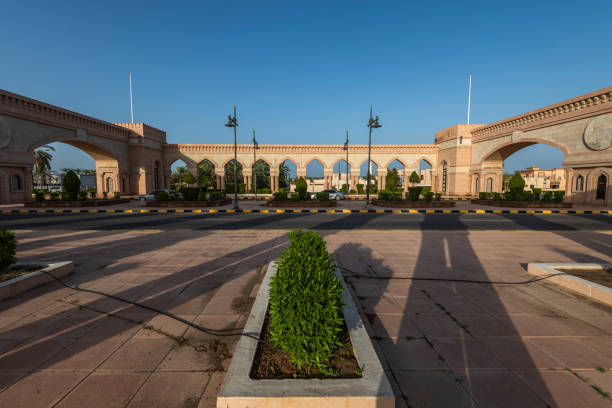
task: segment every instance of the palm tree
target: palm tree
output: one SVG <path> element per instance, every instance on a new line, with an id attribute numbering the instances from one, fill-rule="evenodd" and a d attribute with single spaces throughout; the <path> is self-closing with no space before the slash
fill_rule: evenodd
<path id="1" fill-rule="evenodd" d="M 33 157 L 35 172 L 39 180 L 42 185 L 46 185 L 48 180 L 48 176 L 51 168 L 51 161 L 53 156 L 49 151 L 55 151 L 54 147 L 49 145 L 45 145 L 38 149 L 33 151 Z"/>
<path id="2" fill-rule="evenodd" d="M 287 161 L 284 161 L 279 167 L 279 186 L 285 188 L 289 188 L 290 184 L 290 169 L 287 163 Z"/>

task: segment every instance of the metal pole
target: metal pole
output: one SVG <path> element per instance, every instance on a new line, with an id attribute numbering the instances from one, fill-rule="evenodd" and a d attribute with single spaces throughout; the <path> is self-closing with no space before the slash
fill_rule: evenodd
<path id="1" fill-rule="evenodd" d="M 255 137 L 255 131 L 253 128 L 253 145 L 254 151 L 253 149 L 254 156 L 253 175 L 254 183 L 253 181 L 255 193 L 255 201 L 257 201 L 257 191 L 256 172 L 256 155 L 257 143 Z"/>
<path id="2" fill-rule="evenodd" d="M 468 101 L 468 111 L 467 120 L 467 124 L 470 124 L 470 118 L 471 100 L 471 79 L 472 77 L 470 73 L 469 78 L 469 82 Z"/>
<path id="3" fill-rule="evenodd" d="M 132 76 L 131 71 L 129 76 L 130 82 L 130 105 L 131 119 L 131 123 L 134 123 L 133 112 L 133 105 L 132 86 Z"/>
<path id="4" fill-rule="evenodd" d="M 348 166 L 349 166 L 348 161 L 348 146 L 349 142 L 348 135 L 348 129 L 346 129 L 346 173 L 347 195 L 350 193 L 349 176 L 348 171 L 349 173 Z"/>
<path id="5" fill-rule="evenodd" d="M 378 128 L 383 127 L 379 123 L 379 117 L 377 116 L 373 120 L 372 113 L 372 106 L 371 104 L 370 112 L 370 116 L 368 124 L 369 130 L 368 155 L 368 165 L 366 185 L 366 204 L 365 208 L 369 208 L 370 200 L 370 184 L 371 170 L 370 172 L 371 164 L 371 144 L 372 128 Z"/>
<path id="6" fill-rule="evenodd" d="M 238 210 L 239 209 L 238 202 L 238 191 L 237 168 L 237 126 L 234 126 L 234 206 L 234 210 Z M 234 105 L 234 119 L 236 119 L 236 105 Z"/>

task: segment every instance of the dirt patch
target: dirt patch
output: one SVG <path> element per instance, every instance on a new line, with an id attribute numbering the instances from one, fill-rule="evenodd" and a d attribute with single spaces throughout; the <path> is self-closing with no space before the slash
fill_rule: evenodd
<path id="1" fill-rule="evenodd" d="M 49 266 L 45 264 L 40 265 L 14 265 L 10 266 L 8 270 L 4 273 L 0 273 L 0 283 L 11 279 L 16 278 L 25 274 L 37 271 Z"/>
<path id="2" fill-rule="evenodd" d="M 328 366 L 333 375 L 325 375 L 317 368 L 307 368 L 299 369 L 293 365 L 289 358 L 288 354 L 284 353 L 279 347 L 275 347 L 271 342 L 269 338 L 269 317 L 267 314 L 264 323 L 263 328 L 260 338 L 267 344 L 259 343 L 251 371 L 250 376 L 253 379 L 314 379 L 337 378 L 362 378 L 362 372 L 358 362 L 353 352 L 353 348 L 348 330 L 344 322 L 339 337 L 339 339 L 342 344 L 336 351 L 334 355 L 328 362 Z"/>
<path id="3" fill-rule="evenodd" d="M 222 364 L 223 361 L 227 359 L 232 357 L 232 356 L 226 343 L 214 339 L 205 343 L 204 345 L 196 346 L 195 350 L 199 352 L 209 352 L 212 356 L 211 360 L 212 365 L 209 371 L 224 371 Z"/>
<path id="4" fill-rule="evenodd" d="M 251 309 L 254 299 L 250 297 L 243 296 L 239 296 L 232 299 L 232 309 L 241 314 L 245 314 L 249 312 Z"/>
<path id="5" fill-rule="evenodd" d="M 612 289 L 612 268 L 594 269 L 569 269 L 557 268 L 557 269 L 571 275 L 587 280 Z"/>

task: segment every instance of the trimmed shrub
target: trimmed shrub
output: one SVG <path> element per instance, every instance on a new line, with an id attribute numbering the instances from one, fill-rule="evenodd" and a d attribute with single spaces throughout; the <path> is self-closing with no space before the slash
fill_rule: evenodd
<path id="1" fill-rule="evenodd" d="M 534 195 L 535 199 L 535 200 L 539 200 L 541 195 L 542 189 L 537 188 L 533 188 L 532 191 Z"/>
<path id="2" fill-rule="evenodd" d="M 197 181 L 195 177 L 191 172 L 186 172 L 183 178 L 183 180 L 184 182 L 189 185 L 196 183 L 196 181 Z"/>
<path id="3" fill-rule="evenodd" d="M 226 193 L 222 190 L 213 190 L 209 192 L 209 201 L 219 201 L 224 199 L 226 195 L 225 196 Z"/>
<path id="4" fill-rule="evenodd" d="M 274 200 L 277 201 L 287 201 L 288 197 L 287 193 L 283 191 L 279 191 L 279 192 L 273 194 Z"/>
<path id="5" fill-rule="evenodd" d="M 349 192 L 348 185 L 346 184 L 342 184 L 342 188 L 341 186 L 340 191 L 346 194 Z"/>
<path id="6" fill-rule="evenodd" d="M 363 184 L 357 184 L 357 190 L 358 194 L 365 194 L 365 185 Z"/>
<path id="7" fill-rule="evenodd" d="M 258 189 L 258 193 L 263 194 L 269 194 L 271 193 L 271 189 L 266 187 L 264 188 L 262 188 Z"/>
<path id="8" fill-rule="evenodd" d="M 155 201 L 162 202 L 168 202 L 169 200 L 169 195 L 167 192 L 163 191 L 159 192 L 156 192 L 154 193 Z"/>
<path id="9" fill-rule="evenodd" d="M 119 192 L 114 192 L 114 197 L 115 199 L 119 199 L 121 197 L 121 193 Z"/>
<path id="10" fill-rule="evenodd" d="M 565 191 L 561 190 L 557 190 L 559 191 L 554 191 L 554 196 L 555 202 L 559 202 L 560 203 L 564 201 Z"/>
<path id="11" fill-rule="evenodd" d="M 5 273 L 12 264 L 16 262 L 16 248 L 17 242 L 14 233 L 8 230 L 0 230 L 0 274 Z"/>
<path id="12" fill-rule="evenodd" d="M 512 192 L 508 191 L 505 191 L 503 194 L 503 200 L 508 201 L 513 201 L 513 196 Z"/>
<path id="13" fill-rule="evenodd" d="M 182 188 L 178 191 L 182 194 L 184 200 L 187 201 L 197 201 L 200 191 L 199 187 L 180 187 Z"/>
<path id="14" fill-rule="evenodd" d="M 509 191 L 513 194 L 513 199 L 517 199 L 516 197 L 523 191 L 525 186 L 525 182 L 521 175 L 517 172 L 512 177 L 509 182 L 508 187 Z"/>
<path id="15" fill-rule="evenodd" d="M 329 193 L 323 192 L 318 192 L 317 195 L 317 200 L 323 202 L 329 201 L 330 200 L 329 195 Z"/>
<path id="16" fill-rule="evenodd" d="M 96 191 L 94 190 L 90 190 L 89 193 L 91 199 L 95 199 L 96 197 Z"/>
<path id="17" fill-rule="evenodd" d="M 270 333 L 271 341 L 289 355 L 291 362 L 301 369 L 316 367 L 325 373 L 330 371 L 326 365 L 340 343 L 338 338 L 343 320 L 342 307 L 342 285 L 334 274 L 335 264 L 330 258 L 324 239 L 314 232 L 304 232 L 297 230 L 289 233 L 289 248 L 279 256 L 277 273 L 271 280 L 269 297 Z"/>
<path id="18" fill-rule="evenodd" d="M 493 198 L 491 199 L 499 201 L 503 199 L 503 197 L 500 193 L 494 192 L 493 194 Z"/>
<path id="19" fill-rule="evenodd" d="M 409 178 L 409 182 L 412 183 L 419 183 L 421 182 L 421 178 L 420 177 L 416 172 L 417 171 L 413 171 L 410 176 Z"/>
<path id="20" fill-rule="evenodd" d="M 234 183 L 232 182 L 227 182 L 225 186 L 225 189 L 226 193 L 233 193 L 234 191 Z"/>
<path id="21" fill-rule="evenodd" d="M 428 191 L 423 194 L 425 202 L 431 202 L 433 200 L 434 194 L 433 192 L 429 191 Z"/>
<path id="22" fill-rule="evenodd" d="M 240 194 L 244 194 L 246 190 L 246 184 L 244 183 L 240 183 L 238 187 L 239 192 Z"/>
<path id="23" fill-rule="evenodd" d="M 422 188 L 420 187 L 408 187 L 408 191 L 406 194 L 406 198 L 411 201 L 418 201 L 419 196 Z"/>
<path id="24" fill-rule="evenodd" d="M 479 192 L 479 199 L 482 200 L 487 200 L 488 198 L 488 193 L 484 192 Z"/>
<path id="25" fill-rule="evenodd" d="M 380 190 L 378 193 L 378 199 L 386 201 L 389 201 L 391 197 L 391 192 L 387 190 Z"/>
<path id="26" fill-rule="evenodd" d="M 553 193 L 552 191 L 545 191 L 542 195 L 542 199 L 540 199 L 544 202 L 550 202 L 552 201 Z"/>
<path id="27" fill-rule="evenodd" d="M 58 200 L 59 195 L 60 194 L 56 192 L 52 192 L 51 194 L 50 192 L 50 198 L 53 202 L 54 201 Z"/>
<path id="28" fill-rule="evenodd" d="M 85 191 L 79 191 L 78 196 L 79 200 L 81 200 L 83 201 L 87 199 L 88 193 Z"/>
<path id="29" fill-rule="evenodd" d="M 534 195 L 532 191 L 522 191 L 515 196 L 518 201 L 534 201 Z"/>
<path id="30" fill-rule="evenodd" d="M 63 190 L 67 193 L 66 199 L 71 201 L 76 200 L 79 192 L 81 183 L 79 178 L 73 170 L 69 170 L 64 177 L 62 183 Z"/>
<path id="31" fill-rule="evenodd" d="M 296 182 L 296 191 L 298 195 L 298 199 L 301 201 L 305 201 L 307 198 L 307 190 L 308 186 L 304 178 L 300 176 Z"/>
<path id="32" fill-rule="evenodd" d="M 39 202 L 43 202 L 45 199 L 45 194 L 41 191 L 36 191 L 35 194 L 35 201 Z"/>
<path id="33" fill-rule="evenodd" d="M 357 194 L 357 191 L 355 189 L 351 189 L 350 192 L 350 194 Z"/>
<path id="34" fill-rule="evenodd" d="M 206 201 L 206 192 L 199 192 L 197 197 L 197 201 L 204 202 L 202 201 Z"/>

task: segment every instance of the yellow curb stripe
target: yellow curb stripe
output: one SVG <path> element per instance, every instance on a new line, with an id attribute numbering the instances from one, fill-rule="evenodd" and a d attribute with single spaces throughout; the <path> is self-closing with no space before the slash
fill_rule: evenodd
<path id="1" fill-rule="evenodd" d="M 216 213 L 219 211 L 216 209 L 211 209 L 207 211 L 209 211 L 209 213 Z"/>
<path id="2" fill-rule="evenodd" d="M 531 214 L 535 214 L 535 211 L 533 210 L 527 210 L 526 213 Z"/>
<path id="3" fill-rule="evenodd" d="M 576 210 L 576 213 L 579 214 L 584 214 L 584 211 L 582 210 Z"/>
<path id="4" fill-rule="evenodd" d="M 475 213 L 482 214 L 486 213 L 486 211 L 484 210 L 475 210 Z"/>
<path id="5" fill-rule="evenodd" d="M 278 209 L 277 208 L 276 213 L 285 213 L 285 210 L 283 209 Z"/>
<path id="6" fill-rule="evenodd" d="M 99 211 L 96 209 L 91 209 L 87 211 L 90 213 L 96 213 Z"/>
<path id="7" fill-rule="evenodd" d="M 177 213 L 184 213 L 184 210 L 182 209 L 178 209 L 174 211 Z"/>
<path id="8" fill-rule="evenodd" d="M 549 210 L 542 210 L 542 213 L 545 214 L 551 214 L 551 211 Z"/>
<path id="9" fill-rule="evenodd" d="M 452 210 L 443 210 L 443 213 L 448 214 L 452 213 Z"/>
<path id="10" fill-rule="evenodd" d="M 598 210 L 594 210 L 593 209 L 592 214 L 599 214 L 602 212 Z"/>
<path id="11" fill-rule="evenodd" d="M 80 210 L 73 210 L 75 209 L 71 210 L 72 213 L 80 213 Z"/>
<path id="12" fill-rule="evenodd" d="M 245 213 L 250 213 L 253 211 L 249 209 L 246 209 L 242 211 Z"/>
<path id="13" fill-rule="evenodd" d="M 382 209 L 376 209 L 375 212 L 378 213 L 383 213 L 386 211 Z"/>
<path id="14" fill-rule="evenodd" d="M 359 213 L 367 213 L 368 211 L 369 210 L 361 209 L 360 208 Z"/>
<path id="15" fill-rule="evenodd" d="M 115 210 L 113 209 L 109 209 L 105 211 L 108 213 L 115 213 Z"/>
<path id="16" fill-rule="evenodd" d="M 3 213 L 7 214 L 11 212 L 11 210 L 3 209 L 2 212 Z"/>
<path id="17" fill-rule="evenodd" d="M 400 213 L 403 211 L 399 210 L 392 210 L 392 213 Z"/>
<path id="18" fill-rule="evenodd" d="M 55 208 L 54 213 L 61 213 L 64 211 L 60 209 L 56 209 Z"/>
<path id="19" fill-rule="evenodd" d="M 518 210 L 510 210 L 510 213 L 513 214 L 518 214 Z"/>
<path id="20" fill-rule="evenodd" d="M 203 211 L 200 209 L 195 209 L 191 211 L 194 213 L 200 213 Z"/>
<path id="21" fill-rule="evenodd" d="M 161 209 L 157 211 L 159 212 L 157 213 L 167 213 L 167 210 L 165 209 Z"/>
<path id="22" fill-rule="evenodd" d="M 434 214 L 435 212 L 435 210 L 427 209 L 426 212 L 428 214 Z"/>
<path id="23" fill-rule="evenodd" d="M 493 213 L 498 214 L 502 213 L 502 210 L 493 210 Z"/>
<path id="24" fill-rule="evenodd" d="M 351 213 L 351 210 L 347 209 L 343 209 L 342 212 L 345 213 Z"/>
<path id="25" fill-rule="evenodd" d="M 559 213 L 563 214 L 567 214 L 569 212 L 566 210 L 560 210 Z"/>
<path id="26" fill-rule="evenodd" d="M 270 211 L 266 209 L 263 209 L 259 212 L 263 213 L 267 213 Z"/>
<path id="27" fill-rule="evenodd" d="M 460 210 L 460 213 L 467 214 L 468 212 L 468 210 Z"/>
<path id="28" fill-rule="evenodd" d="M 411 213 L 418 213 L 418 210 L 410 209 L 412 210 L 408 210 L 410 214 Z"/>
<path id="29" fill-rule="evenodd" d="M 133 213 L 133 210 L 129 209 L 125 210 L 124 209 L 124 213 Z"/>
<path id="30" fill-rule="evenodd" d="M 318 213 L 318 210 L 311 210 L 313 209 L 307 211 L 311 212 L 309 213 Z M 304 211 L 303 209 L 302 211 Z"/>

